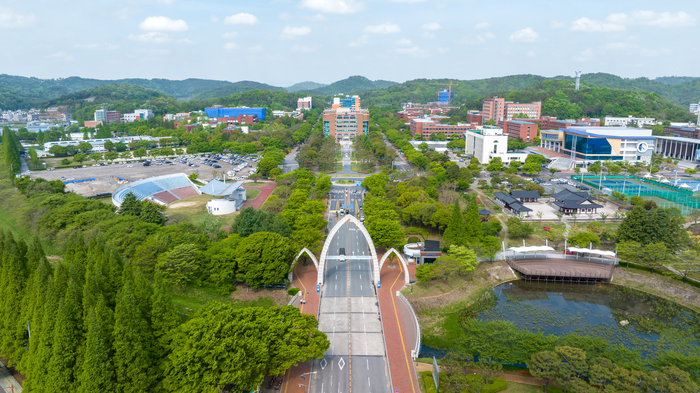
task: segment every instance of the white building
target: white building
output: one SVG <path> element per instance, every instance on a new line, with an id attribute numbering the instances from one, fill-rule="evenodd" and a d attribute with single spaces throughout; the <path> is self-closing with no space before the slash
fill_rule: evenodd
<path id="1" fill-rule="evenodd" d="M 503 133 L 503 129 L 495 126 L 480 126 L 476 129 L 465 132 L 465 154 L 475 157 L 483 164 L 489 162 L 492 158 L 499 157 L 505 163 L 515 160 L 524 162 L 527 154 L 522 152 L 508 152 L 508 135 Z"/>
<path id="2" fill-rule="evenodd" d="M 297 102 L 297 110 L 306 109 L 312 109 L 312 96 L 307 96 L 309 97 L 299 98 Z"/>
<path id="3" fill-rule="evenodd" d="M 558 130 L 541 130 L 541 147 L 570 156 L 578 164 L 588 164 L 597 161 L 611 160 L 615 161 L 642 162 L 648 163 L 655 148 L 656 137 L 652 135 L 652 129 L 617 127 L 570 127 L 566 129 L 562 128 Z"/>
<path id="4" fill-rule="evenodd" d="M 130 142 L 144 140 L 153 141 L 157 141 L 162 138 L 147 136 L 127 136 L 129 137 L 110 138 L 98 139 L 78 140 L 55 141 L 44 143 L 44 150 L 48 152 L 51 147 L 56 145 L 65 147 L 68 146 L 76 146 L 81 143 L 84 142 L 90 143 L 93 147 L 91 152 L 105 152 L 108 150 L 104 148 L 104 143 L 107 141 L 111 141 L 115 144 L 119 142 L 122 142 L 128 145 Z M 80 134 L 81 138 L 82 139 L 82 134 Z"/>
<path id="5" fill-rule="evenodd" d="M 696 114 L 700 114 L 700 103 L 692 103 L 691 105 L 690 103 L 689 110 L 690 112 Z"/>
<path id="6" fill-rule="evenodd" d="M 132 122 L 136 121 L 147 120 L 155 115 L 153 113 L 151 109 L 139 109 L 134 112 L 135 113 L 124 114 L 124 122 Z"/>
<path id="7" fill-rule="evenodd" d="M 605 116 L 604 123 L 605 127 L 627 127 L 631 124 L 636 127 L 652 126 L 657 124 L 654 118 L 636 118 L 631 116 L 625 117 L 619 117 Z"/>
<path id="8" fill-rule="evenodd" d="M 244 204 L 246 200 L 246 190 L 242 187 L 243 182 L 230 184 L 224 183 L 215 179 L 200 188 L 200 192 L 204 194 L 212 195 L 213 199 L 206 203 L 207 211 L 213 215 L 224 215 L 233 213 L 239 210 Z"/>

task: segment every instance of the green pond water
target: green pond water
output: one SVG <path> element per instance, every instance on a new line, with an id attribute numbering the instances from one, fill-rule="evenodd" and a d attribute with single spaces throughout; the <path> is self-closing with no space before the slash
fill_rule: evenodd
<path id="1" fill-rule="evenodd" d="M 674 351 L 685 356 L 700 356 L 700 314 L 670 301 L 632 289 L 608 284 L 586 285 L 516 281 L 496 286 L 477 303 L 464 311 L 481 321 L 507 320 L 522 330 L 560 336 L 572 334 L 602 338 L 611 345 L 622 345 L 640 354 L 642 359 L 649 357 L 653 358 L 666 351 Z M 422 347 L 421 356 L 441 356 L 439 352 L 427 347 Z"/>

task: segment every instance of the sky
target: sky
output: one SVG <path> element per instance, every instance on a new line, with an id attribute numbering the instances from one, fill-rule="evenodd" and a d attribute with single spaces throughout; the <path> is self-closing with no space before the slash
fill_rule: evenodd
<path id="1" fill-rule="evenodd" d="M 384 0 L 231 0 L 209 1 L 177 0 L 0 0 L 0 38 L 4 45 L 0 58 L 0 73 L 43 78 L 79 77 L 105 79 L 138 78 L 249 80 L 285 87 L 303 81 L 329 83 L 355 75 L 400 82 L 421 78 L 479 79 L 517 74 L 574 75 L 574 71 L 612 73 L 623 77 L 700 76 L 700 1 L 594 0 L 580 2 L 558 1 Z"/>

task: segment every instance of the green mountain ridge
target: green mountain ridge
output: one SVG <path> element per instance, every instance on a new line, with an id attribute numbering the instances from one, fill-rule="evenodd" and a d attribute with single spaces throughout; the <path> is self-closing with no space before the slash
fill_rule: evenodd
<path id="1" fill-rule="evenodd" d="M 338 81 L 326 86 L 308 91 L 309 93 L 327 96 L 339 94 L 357 94 L 363 92 L 385 89 L 399 84 L 391 81 L 380 80 L 372 81 L 365 77 L 361 76 L 352 76 L 346 79 Z"/>
<path id="2" fill-rule="evenodd" d="M 267 84 L 251 81 L 241 81 L 239 82 L 231 83 L 227 85 L 204 91 L 192 95 L 191 99 L 196 100 L 205 100 L 222 97 L 226 97 L 235 94 L 237 94 L 248 91 L 260 90 L 277 91 L 286 91 L 285 88 L 273 86 Z"/>
<path id="3" fill-rule="evenodd" d="M 286 91 L 291 92 L 309 91 L 312 90 L 324 87 L 329 85 L 310 81 L 306 81 L 304 82 L 300 82 L 286 88 Z"/>
<path id="4" fill-rule="evenodd" d="M 161 91 L 142 87 L 142 86 L 127 84 L 108 84 L 60 96 L 56 98 L 42 103 L 41 108 L 66 105 L 71 107 L 87 105 L 106 104 L 122 101 L 127 101 L 138 100 L 143 101 L 155 99 L 161 97 L 171 98 L 171 96 Z"/>

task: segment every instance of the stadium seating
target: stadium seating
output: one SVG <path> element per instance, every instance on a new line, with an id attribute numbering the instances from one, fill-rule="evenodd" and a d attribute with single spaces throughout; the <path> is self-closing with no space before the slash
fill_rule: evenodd
<path id="1" fill-rule="evenodd" d="M 169 204 L 178 200 L 199 195 L 198 191 L 184 174 L 178 174 L 174 175 L 169 175 L 145 179 L 128 184 L 121 187 L 114 192 L 112 198 L 115 205 L 120 206 L 126 196 L 131 193 L 139 200 L 143 200 L 151 196 L 166 204 Z"/>
<path id="2" fill-rule="evenodd" d="M 183 199 L 199 195 L 199 193 L 192 186 L 188 186 L 186 187 L 182 187 L 169 190 L 180 199 Z"/>
<path id="3" fill-rule="evenodd" d="M 154 194 L 153 193 L 153 197 L 165 203 L 165 204 L 169 204 L 181 199 L 171 193 L 171 192 L 167 190 Z"/>

